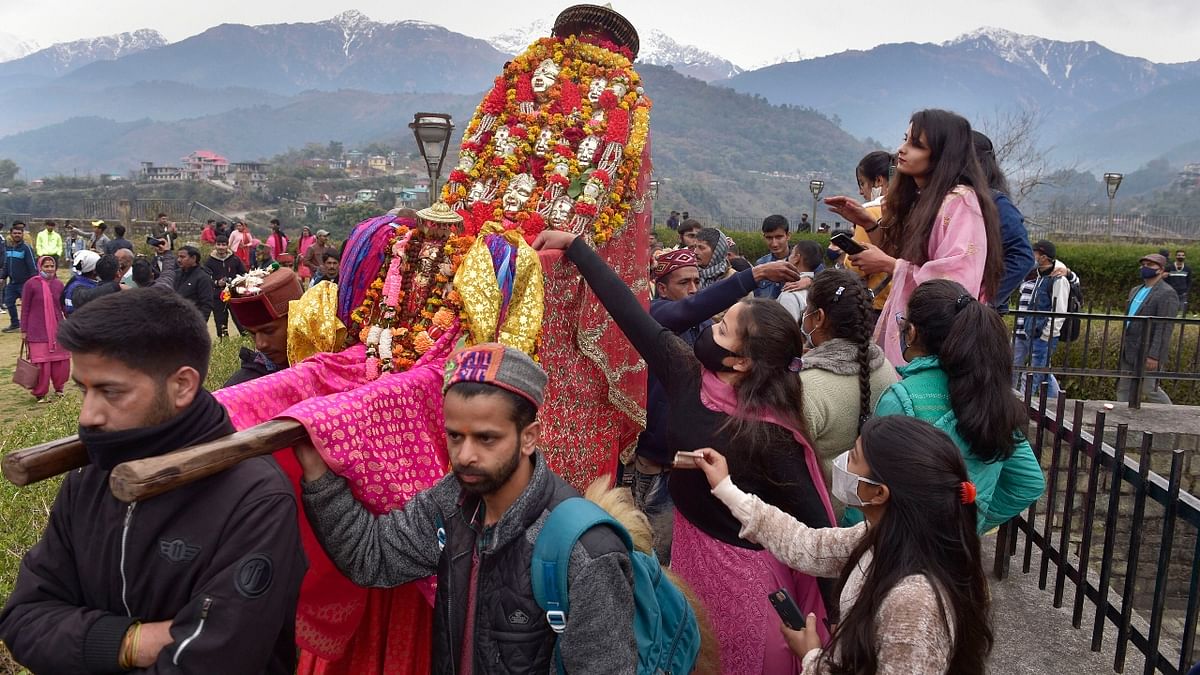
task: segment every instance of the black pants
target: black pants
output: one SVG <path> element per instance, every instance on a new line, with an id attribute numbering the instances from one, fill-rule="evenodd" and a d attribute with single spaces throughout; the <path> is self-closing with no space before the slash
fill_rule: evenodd
<path id="1" fill-rule="evenodd" d="M 213 310 L 214 320 L 218 336 L 223 337 L 228 335 L 228 319 L 232 318 L 235 327 L 240 335 L 244 335 L 245 331 L 236 317 L 229 312 L 227 303 L 219 300 L 214 303 Z"/>

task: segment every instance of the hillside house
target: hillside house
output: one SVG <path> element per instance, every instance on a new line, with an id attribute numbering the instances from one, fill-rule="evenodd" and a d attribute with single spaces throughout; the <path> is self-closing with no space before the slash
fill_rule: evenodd
<path id="1" fill-rule="evenodd" d="M 224 157 L 208 150 L 198 150 L 183 159 L 183 171 L 186 177 L 193 180 L 205 180 L 222 179 L 229 171 L 229 161 Z"/>
<path id="2" fill-rule="evenodd" d="M 229 164 L 225 181 L 244 191 L 260 192 L 266 189 L 269 177 L 268 173 L 270 164 L 263 162 L 237 162 Z"/>
<path id="3" fill-rule="evenodd" d="M 380 155 L 373 155 L 368 158 L 368 168 L 374 172 L 382 173 L 386 173 L 390 167 L 390 163 L 387 157 Z"/>
<path id="4" fill-rule="evenodd" d="M 138 176 L 139 180 L 146 182 L 176 182 L 186 180 L 182 168 L 177 166 L 156 166 L 153 162 L 143 161 Z"/>

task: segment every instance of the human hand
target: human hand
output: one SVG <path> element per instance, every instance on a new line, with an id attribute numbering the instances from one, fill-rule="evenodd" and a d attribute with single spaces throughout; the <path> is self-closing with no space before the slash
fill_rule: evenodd
<path id="1" fill-rule="evenodd" d="M 844 196 L 832 196 L 824 199 L 824 203 L 828 206 L 830 211 L 850 222 L 868 228 L 874 225 L 874 220 L 866 210 L 854 199 Z"/>
<path id="2" fill-rule="evenodd" d="M 813 283 L 813 277 L 801 277 L 799 280 L 787 283 L 782 288 L 782 292 L 787 292 L 802 291 L 808 289 Z"/>
<path id="3" fill-rule="evenodd" d="M 888 273 L 894 273 L 896 259 L 886 254 L 878 247 L 871 245 L 866 245 L 863 252 L 850 256 L 851 260 L 856 268 L 865 274 Z"/>
<path id="4" fill-rule="evenodd" d="M 697 466 L 703 471 L 711 487 L 714 488 L 729 475 L 728 465 L 725 458 L 718 452 L 711 448 L 705 448 L 698 451 L 703 455 L 696 462 Z"/>
<path id="5" fill-rule="evenodd" d="M 543 230 L 533 242 L 532 247 L 536 250 L 566 250 L 578 236 L 569 232 L 554 230 Z"/>
<path id="6" fill-rule="evenodd" d="M 800 272 L 793 264 L 784 260 L 770 262 L 755 266 L 752 269 L 753 277 L 756 282 L 767 280 L 773 282 L 793 282 L 800 279 Z"/>
<path id="7" fill-rule="evenodd" d="M 1146 360 L 1146 369 L 1154 371 L 1158 370 L 1160 364 L 1158 359 L 1148 357 Z"/>
<path id="8" fill-rule="evenodd" d="M 122 647 L 122 654 L 136 631 L 137 635 L 136 645 L 137 649 L 133 656 L 132 667 L 138 669 L 147 668 L 155 664 L 162 649 L 175 642 L 170 633 L 172 622 L 168 620 L 159 622 L 143 623 L 138 626 L 130 628 L 127 632 Z"/>
<path id="9" fill-rule="evenodd" d="M 153 247 L 154 249 L 159 255 L 164 254 L 169 252 L 169 241 L 163 239 L 160 244 Z"/>
<path id="10" fill-rule="evenodd" d="M 293 451 L 302 468 L 304 481 L 310 483 L 322 478 L 329 470 L 328 466 L 308 437 L 303 440 L 292 445 Z"/>
<path id="11" fill-rule="evenodd" d="M 791 629 L 781 623 L 780 629 L 792 653 L 802 659 L 812 650 L 821 648 L 820 637 L 816 628 L 816 615 L 811 613 L 807 616 L 805 629 L 797 631 Z"/>
<path id="12" fill-rule="evenodd" d="M 1064 266 L 1060 267 L 1056 265 L 1049 276 L 1056 277 L 1066 277 L 1071 273 L 1070 269 Z"/>

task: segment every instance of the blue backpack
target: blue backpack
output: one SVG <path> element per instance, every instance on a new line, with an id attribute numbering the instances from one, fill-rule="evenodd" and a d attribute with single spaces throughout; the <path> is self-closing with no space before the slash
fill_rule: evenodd
<path id="1" fill-rule="evenodd" d="M 585 532 L 598 525 L 610 527 L 625 543 L 630 555 L 634 584 L 633 592 L 635 604 L 634 626 L 638 651 L 637 674 L 642 675 L 685 675 L 693 670 L 700 648 L 700 637 L 698 621 L 684 594 L 666 577 L 655 557 L 635 550 L 629 535 L 623 526 L 599 506 L 583 498 L 568 498 L 551 511 L 534 545 L 531 574 L 534 597 L 555 633 L 560 634 L 565 630 L 569 609 L 568 580 L 567 575 L 570 556 L 575 544 Z M 560 654 L 556 645 L 555 656 L 557 672 L 561 675 L 565 672 Z"/>

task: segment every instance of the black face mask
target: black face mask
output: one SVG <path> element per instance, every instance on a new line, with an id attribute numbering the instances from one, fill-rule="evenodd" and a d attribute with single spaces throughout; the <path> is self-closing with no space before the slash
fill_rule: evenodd
<path id="1" fill-rule="evenodd" d="M 713 325 L 708 325 L 700 334 L 693 347 L 694 353 L 703 367 L 713 372 L 735 372 L 734 368 L 725 364 L 724 359 L 730 357 L 740 357 L 740 355 L 729 350 L 716 343 L 713 337 Z"/>

